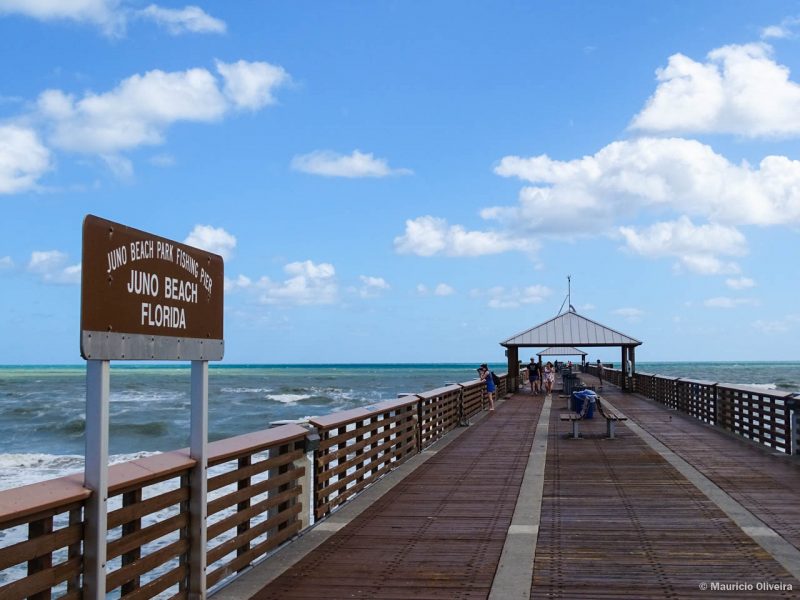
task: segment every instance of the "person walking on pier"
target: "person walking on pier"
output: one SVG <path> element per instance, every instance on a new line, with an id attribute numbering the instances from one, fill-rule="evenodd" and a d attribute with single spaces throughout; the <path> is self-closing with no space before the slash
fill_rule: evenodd
<path id="1" fill-rule="evenodd" d="M 496 390 L 496 386 L 494 381 L 493 374 L 489 369 L 487 364 L 485 363 L 478 368 L 480 379 L 486 383 L 487 394 L 490 407 L 489 410 L 494 412 L 494 397 Z"/>
<path id="2" fill-rule="evenodd" d="M 532 395 L 540 392 L 541 388 L 541 377 L 539 364 L 531 356 L 530 362 L 527 366 L 530 386 Z"/>
<path id="3" fill-rule="evenodd" d="M 603 366 L 599 358 L 597 361 L 597 373 L 599 380 L 599 387 L 598 389 L 602 390 L 603 376 Z"/>
<path id="4" fill-rule="evenodd" d="M 546 394 L 551 394 L 553 385 L 555 378 L 555 372 L 552 364 L 549 360 L 544 368 L 544 381 L 546 392 Z"/>

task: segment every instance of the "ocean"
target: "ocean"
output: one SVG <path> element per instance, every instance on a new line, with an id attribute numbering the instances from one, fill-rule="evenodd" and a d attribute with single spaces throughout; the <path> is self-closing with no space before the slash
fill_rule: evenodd
<path id="1" fill-rule="evenodd" d="M 212 441 L 267 428 L 274 422 L 318 416 L 396 398 L 400 393 L 425 391 L 450 383 L 475 379 L 477 363 L 463 364 L 264 365 L 212 365 L 209 370 L 209 437 Z M 83 470 L 85 415 L 85 366 L 0 366 L 0 489 L 7 489 Z M 109 449 L 113 462 L 120 462 L 156 452 L 188 447 L 190 394 L 190 369 L 188 364 L 170 365 L 111 364 L 110 438 Z M 723 382 L 756 385 L 768 389 L 800 392 L 800 362 L 678 362 L 674 363 L 637 363 L 639 371 Z M 499 374 L 506 371 L 505 363 L 491 365 Z"/>

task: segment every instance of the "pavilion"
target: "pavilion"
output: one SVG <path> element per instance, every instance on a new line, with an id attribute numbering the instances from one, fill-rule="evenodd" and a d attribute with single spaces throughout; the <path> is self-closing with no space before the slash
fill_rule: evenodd
<path id="1" fill-rule="evenodd" d="M 586 347 L 621 347 L 622 389 L 627 391 L 630 387 L 629 380 L 635 372 L 635 347 L 641 345 L 641 341 L 578 314 L 570 304 L 568 310 L 549 320 L 500 342 L 501 346 L 505 347 L 508 363 L 509 391 L 519 391 L 519 347 L 545 348 L 549 351 L 560 348 L 564 351 L 571 351 Z M 628 365 L 628 369 L 623 368 Z"/>

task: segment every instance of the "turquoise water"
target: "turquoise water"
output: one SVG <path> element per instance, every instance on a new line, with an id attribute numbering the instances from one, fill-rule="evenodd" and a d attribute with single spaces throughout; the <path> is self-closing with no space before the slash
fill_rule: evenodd
<path id="1" fill-rule="evenodd" d="M 459 364 L 270 365 L 212 365 L 209 370 L 209 440 L 216 440 L 266 428 L 273 422 L 323 415 L 395 398 L 401 393 L 426 391 L 453 382 L 463 382 L 475 379 L 477 363 Z M 84 450 L 85 416 L 85 366 L 2 366 L 0 374 L 0 489 L 81 469 Z M 188 446 L 190 397 L 190 366 L 113 363 L 111 368 L 110 453 L 121 461 L 142 453 L 171 450 Z M 637 363 L 637 370 L 673 376 L 762 386 L 766 389 L 800 391 L 800 362 L 712 362 L 702 363 Z M 493 364 L 493 369 L 502 374 L 506 369 L 504 364 Z"/>

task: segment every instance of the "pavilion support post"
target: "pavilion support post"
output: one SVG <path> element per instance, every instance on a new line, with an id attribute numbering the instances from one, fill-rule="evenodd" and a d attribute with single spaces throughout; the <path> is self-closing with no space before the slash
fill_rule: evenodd
<path id="1" fill-rule="evenodd" d="M 519 391 L 519 372 L 520 370 L 518 357 L 519 353 L 517 346 L 511 346 L 507 349 L 508 371 L 509 392 L 516 393 Z"/>
<path id="2" fill-rule="evenodd" d="M 628 348 L 626 346 L 622 346 L 621 349 L 621 388 L 623 392 L 628 391 L 627 380 L 627 352 Z"/>
<path id="3" fill-rule="evenodd" d="M 630 367 L 629 376 L 631 379 L 630 383 L 630 387 L 631 391 L 636 392 L 635 379 L 636 368 L 635 353 L 635 346 L 631 346 L 629 349 L 629 355 Z"/>

